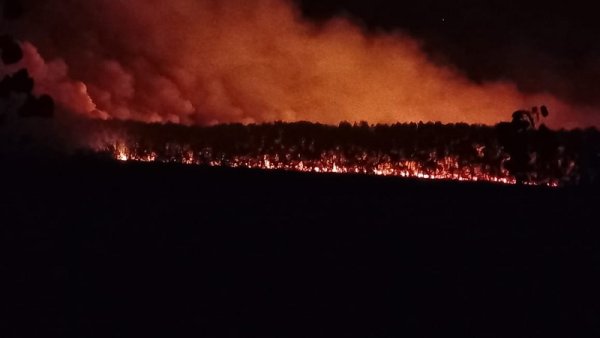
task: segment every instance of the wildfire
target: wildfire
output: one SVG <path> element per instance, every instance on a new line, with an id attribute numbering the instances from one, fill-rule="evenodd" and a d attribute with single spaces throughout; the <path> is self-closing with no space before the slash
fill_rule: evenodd
<path id="1" fill-rule="evenodd" d="M 496 172 L 487 166 L 478 164 L 462 164 L 457 156 L 446 156 L 434 161 L 423 162 L 412 160 L 393 161 L 386 155 L 374 156 L 365 155 L 358 161 L 346 157 L 343 153 L 323 152 L 317 159 L 299 158 L 290 154 L 283 156 L 278 154 L 232 155 L 218 154 L 207 148 L 197 152 L 190 151 L 168 156 L 159 156 L 156 152 L 142 149 L 130 148 L 122 142 L 107 148 L 116 160 L 126 162 L 149 162 L 176 163 L 188 165 L 200 165 L 214 167 L 243 168 L 252 169 L 290 171 L 312 173 L 345 174 L 354 174 L 397 177 L 427 180 L 441 180 L 483 182 L 511 185 L 517 184 L 517 180 L 505 169 Z M 528 185 L 559 187 L 559 180 L 552 180 L 548 182 L 538 182 L 532 181 L 524 183 Z"/>
<path id="2" fill-rule="evenodd" d="M 125 146 L 121 146 L 115 147 L 114 158 L 119 161 L 125 162 L 129 161 L 146 162 L 153 162 L 157 160 L 157 155 L 153 152 L 143 156 L 141 156 L 134 154 Z M 186 162 L 181 161 L 184 163 Z"/>

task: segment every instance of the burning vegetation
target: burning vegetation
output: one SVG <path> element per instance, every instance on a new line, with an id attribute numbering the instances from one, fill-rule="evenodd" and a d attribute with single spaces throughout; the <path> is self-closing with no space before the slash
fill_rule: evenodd
<path id="1" fill-rule="evenodd" d="M 551 131 L 541 124 L 541 119 L 549 116 L 546 107 L 514 112 L 512 123 L 502 123 L 494 127 L 467 124 L 415 123 L 370 125 L 364 122 L 358 124 L 342 123 L 337 127 L 310 122 L 254 124 L 223 124 L 210 127 L 154 124 L 115 120 L 105 121 L 84 119 L 83 125 L 91 129 L 83 133 L 92 136 L 85 144 L 120 161 L 158 162 L 240 168 L 346 174 L 362 174 L 427 179 L 489 182 L 507 184 L 543 185 L 553 187 L 566 184 L 596 181 L 599 173 L 600 135 L 594 128 L 586 131 Z M 10 108 L 0 110 L 0 123 L 13 115 L 24 117 L 52 117 L 54 112 L 54 102 L 48 95 L 37 97 L 32 93 L 34 82 L 25 68 L 14 74 L 5 76 L 0 83 L 0 98 Z M 0 41 L 4 64 L 16 63 L 22 56 L 20 48 L 11 38 L 7 37 Z M 5 52 L 13 50 L 15 55 Z"/>
<path id="2" fill-rule="evenodd" d="M 352 124 L 343 122 L 338 127 L 307 122 L 289 123 L 280 122 L 256 125 L 231 124 L 208 127 L 186 127 L 178 125 L 151 125 L 132 122 L 108 121 L 95 127 L 96 149 L 119 161 L 157 162 L 226 167 L 325 173 L 380 175 L 425 179 L 490 182 L 504 184 L 518 184 L 555 186 L 591 182 L 597 180 L 599 171 L 600 135 L 596 130 L 552 131 L 542 126 L 538 128 L 518 124 L 526 116 L 516 114 L 513 122 L 490 126 L 459 124 L 419 123 L 384 125 L 370 125 L 365 122 Z"/>
<path id="3" fill-rule="evenodd" d="M 217 20 L 186 21 L 188 11 L 177 12 L 184 23 L 172 22 L 163 46 L 180 45 L 180 31 L 192 27 L 185 41 L 212 41 L 202 53 L 193 48 L 168 58 L 170 64 L 195 65 L 192 70 L 176 66 L 172 74 L 155 74 L 152 65 L 163 59 L 162 54 L 145 56 L 134 62 L 126 58 L 85 63 L 85 75 L 89 64 L 100 65 L 97 76 L 90 75 L 86 83 L 68 80 L 69 61 L 80 59 L 77 53 L 67 60 L 46 63 L 33 44 L 18 41 L 10 35 L 0 35 L 1 65 L 0 72 L 0 126 L 21 118 L 54 116 L 55 102 L 66 111 L 83 113 L 74 118 L 89 138 L 83 145 L 117 160 L 324 173 L 381 175 L 413 178 L 555 186 L 598 181 L 600 170 L 600 135 L 597 130 L 551 131 L 540 123 L 549 114 L 545 107 L 514 112 L 512 123 L 501 123 L 493 127 L 473 124 L 405 123 L 370 125 L 366 122 L 352 124 L 345 122 L 336 126 L 305 122 L 282 122 L 247 125 L 233 122 L 294 121 L 302 119 L 327 123 L 349 117 L 381 122 L 426 118 L 447 122 L 488 123 L 507 107 L 541 99 L 565 109 L 559 101 L 545 95 L 524 95 L 506 83 L 473 84 L 453 69 L 431 63 L 417 43 L 408 37 L 397 35 L 366 35 L 348 22 L 338 20 L 321 27 L 301 19 L 288 2 L 256 0 L 250 3 L 258 18 L 246 17 L 243 3 L 213 8 L 210 1 L 191 2 L 179 0 L 163 9 L 172 10 L 189 4 L 193 12 L 204 13 L 212 18 L 237 18 L 214 27 L 206 27 L 204 22 L 221 22 Z M 120 22 L 163 30 L 154 19 L 162 17 L 163 11 L 134 0 L 134 5 L 117 7 L 125 18 L 143 11 L 148 17 L 144 20 L 124 20 Z M 285 19 L 287 38 L 274 43 L 282 50 L 270 55 L 273 33 L 270 29 L 274 13 Z M 0 142 L 0 156 L 13 142 L 12 133 L 5 133 L 9 142 Z M 156 40 L 142 42 L 144 51 L 156 51 Z M 87 28 L 98 36 L 108 33 L 103 26 Z M 20 10 L 5 10 L 5 19 L 19 16 Z M 87 48 L 76 48 L 88 55 L 103 55 Z M 224 36 L 214 40 L 213 31 L 220 31 Z M 112 2 L 100 1 L 106 8 L 113 8 Z M 256 41 L 262 41 L 267 44 L 257 49 Z M 256 59 L 265 60 L 263 65 L 255 64 Z M 141 53 L 124 51 L 123 56 Z M 124 34 L 135 29 L 120 29 Z M 219 44 L 230 40 L 238 43 Z"/>

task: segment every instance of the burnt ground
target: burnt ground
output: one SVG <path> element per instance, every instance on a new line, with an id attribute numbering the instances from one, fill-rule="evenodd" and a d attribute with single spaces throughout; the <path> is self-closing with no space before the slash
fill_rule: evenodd
<path id="1" fill-rule="evenodd" d="M 0 336 L 7 337 L 349 337 L 597 337 L 600 333 L 600 258 L 598 210 L 599 189 L 593 187 L 556 189 L 414 181 L 372 177 L 338 176 L 217 169 L 151 164 L 125 164 L 89 160 L 62 161 L 58 164 L 3 164 L 0 200 L 0 275 L 3 281 L 0 305 Z"/>

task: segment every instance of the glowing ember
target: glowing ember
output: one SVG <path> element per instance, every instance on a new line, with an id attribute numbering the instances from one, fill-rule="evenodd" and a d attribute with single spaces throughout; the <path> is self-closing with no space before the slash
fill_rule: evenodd
<path id="1" fill-rule="evenodd" d="M 433 123 L 377 125 L 341 123 L 337 126 L 317 124 L 308 122 L 256 124 L 252 125 L 233 124 L 198 127 L 109 121 L 95 123 L 87 126 L 90 147 L 96 151 L 119 161 L 171 163 L 217 167 L 288 171 L 329 174 L 387 176 L 428 180 L 445 180 L 556 187 L 592 183 L 600 180 L 600 133 L 593 130 L 553 131 L 542 128 L 516 133 L 512 124 L 500 124 L 496 126 Z"/>
<path id="2" fill-rule="evenodd" d="M 254 169 L 339 174 L 358 174 L 382 176 L 390 176 L 428 180 L 442 180 L 484 182 L 513 185 L 518 182 L 505 168 L 496 173 L 491 168 L 478 164 L 463 165 L 456 156 L 446 156 L 433 162 L 425 163 L 413 160 L 393 161 L 386 155 L 365 154 L 359 159 L 349 159 L 342 153 L 324 152 L 316 159 L 302 159 L 297 156 L 281 156 L 277 154 L 241 155 L 232 155 L 216 154 L 209 147 L 198 152 L 188 151 L 183 154 L 159 157 L 156 152 L 130 148 L 121 142 L 108 148 L 117 161 L 177 163 L 188 165 L 201 165 L 215 167 L 244 168 Z M 560 186 L 557 179 L 544 182 L 527 181 L 526 185 L 542 185 L 552 187 Z"/>
<path id="3" fill-rule="evenodd" d="M 129 157 L 127 149 L 124 147 L 119 147 L 119 148 L 115 153 L 115 158 L 120 161 L 128 161 L 129 159 Z"/>

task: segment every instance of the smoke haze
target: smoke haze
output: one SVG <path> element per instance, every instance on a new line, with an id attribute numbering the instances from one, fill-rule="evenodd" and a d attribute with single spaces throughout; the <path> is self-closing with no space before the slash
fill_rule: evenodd
<path id="1" fill-rule="evenodd" d="M 554 112 L 548 122 L 553 127 L 598 125 L 583 108 L 573 107 L 548 94 L 523 94 L 510 82 L 475 83 L 449 65 L 441 66 L 430 61 L 417 40 L 400 32 L 380 34 L 370 33 L 346 19 L 339 18 L 318 24 L 305 19 L 292 3 L 284 0 L 71 0 L 37 1 L 25 1 L 28 12 L 24 21 L 12 28 L 25 43 L 25 61 L 36 81 L 36 92 L 51 94 L 60 106 L 70 111 L 92 117 L 189 124 L 210 124 L 232 122 L 253 122 L 306 120 L 327 123 L 364 120 L 374 123 L 385 122 L 432 121 L 494 124 L 507 119 L 514 110 L 545 104 Z"/>

